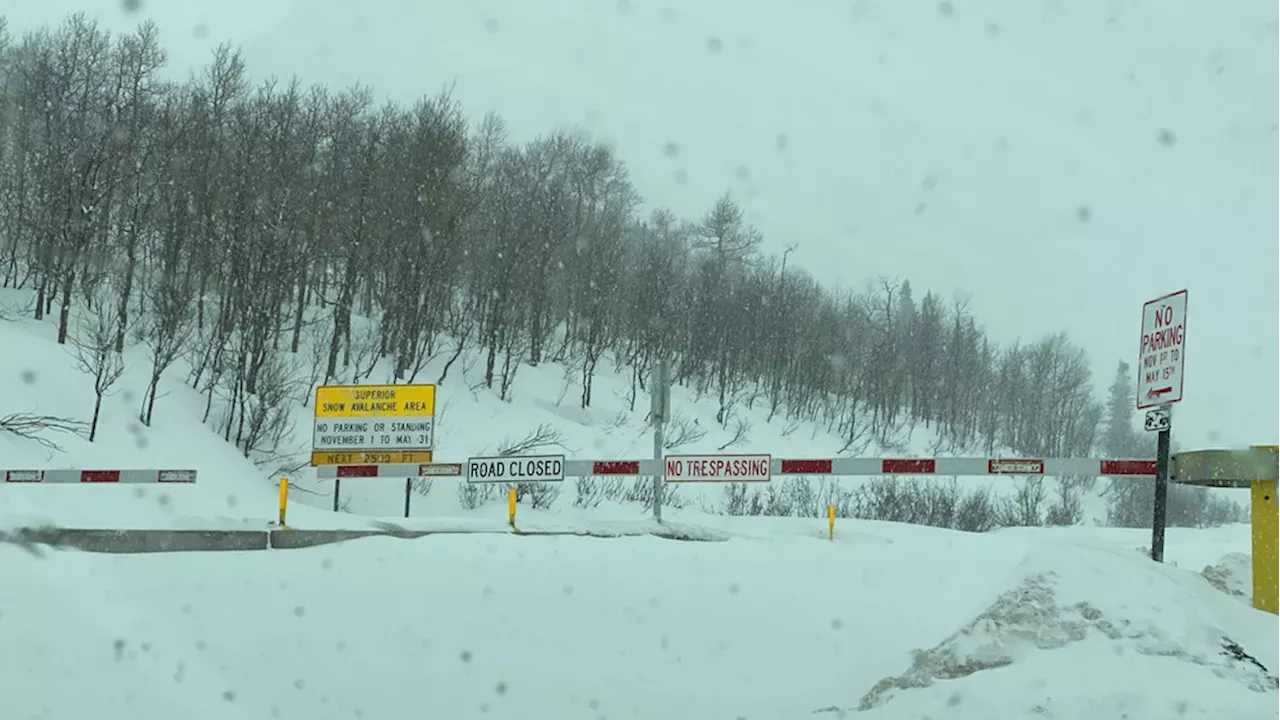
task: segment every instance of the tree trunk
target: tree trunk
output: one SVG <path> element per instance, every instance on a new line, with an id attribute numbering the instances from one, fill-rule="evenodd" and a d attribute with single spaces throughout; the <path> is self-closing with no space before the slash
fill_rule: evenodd
<path id="1" fill-rule="evenodd" d="M 74 284 L 76 273 L 73 265 L 68 271 L 62 288 L 57 339 L 58 344 L 66 344 L 68 336 L 72 289 Z"/>
<path id="2" fill-rule="evenodd" d="M 100 411 L 103 398 L 103 393 L 97 393 L 95 399 L 95 404 L 88 438 L 89 442 L 94 442 L 96 438 L 96 432 L 100 415 Z"/>

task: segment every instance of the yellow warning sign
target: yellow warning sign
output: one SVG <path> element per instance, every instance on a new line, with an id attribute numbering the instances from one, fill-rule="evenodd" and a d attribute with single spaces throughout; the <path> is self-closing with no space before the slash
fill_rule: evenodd
<path id="1" fill-rule="evenodd" d="M 360 451 L 351 452 L 313 451 L 311 457 L 311 466 L 348 465 L 392 464 L 432 463 L 433 459 L 433 451 L 376 451 L 372 452 Z"/>
<path id="2" fill-rule="evenodd" d="M 373 385 L 321 386 L 316 389 L 312 449 L 312 465 L 431 463 L 434 446 L 435 385 Z"/>
<path id="3" fill-rule="evenodd" d="M 429 384 L 406 385 L 321 386 L 316 388 L 315 418 L 378 417 L 417 417 L 434 416 L 436 386 Z"/>

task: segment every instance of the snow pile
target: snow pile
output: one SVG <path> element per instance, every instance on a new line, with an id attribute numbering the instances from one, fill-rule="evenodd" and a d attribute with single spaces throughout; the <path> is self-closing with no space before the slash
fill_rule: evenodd
<path id="1" fill-rule="evenodd" d="M 1217 562 L 1202 569 L 1201 574 L 1211 585 L 1226 594 L 1249 604 L 1252 591 L 1252 563 L 1250 555 L 1243 553 L 1228 553 Z"/>
<path id="2" fill-rule="evenodd" d="M 928 650 L 914 650 L 908 670 L 875 683 L 860 699 L 856 709 L 883 717 L 952 716 L 963 703 L 971 714 L 979 704 L 994 716 L 1023 713 L 1046 718 L 1086 717 L 1169 718 L 1203 713 L 1216 718 L 1255 716 L 1234 714 L 1241 708 L 1276 709 L 1277 691 L 1274 617 L 1235 605 L 1196 577 L 1096 543 L 1077 542 L 1037 548 L 1015 570 L 1022 578 L 956 632 Z M 1022 706 L 1011 708 L 1001 703 L 1004 698 Z"/>

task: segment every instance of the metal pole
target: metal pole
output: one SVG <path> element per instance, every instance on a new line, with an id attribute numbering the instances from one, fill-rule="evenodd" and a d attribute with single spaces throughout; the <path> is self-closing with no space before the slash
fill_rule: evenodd
<path id="1" fill-rule="evenodd" d="M 1170 424 L 1168 428 L 1159 431 L 1157 435 L 1157 455 L 1153 510 L 1151 556 L 1155 562 L 1163 562 L 1167 511 L 1167 502 L 1170 465 L 1171 431 L 1171 409 L 1166 405 L 1165 410 L 1170 413 Z"/>
<path id="2" fill-rule="evenodd" d="M 411 499 L 412 479 L 410 478 L 406 478 L 405 485 L 404 512 L 404 517 L 409 519 L 410 515 Z"/>
<path id="3" fill-rule="evenodd" d="M 333 511 L 338 513 L 339 509 L 340 483 L 340 479 L 335 478 L 335 487 L 333 501 Z"/>
<path id="4" fill-rule="evenodd" d="M 668 372 L 665 360 L 658 360 L 655 365 L 651 385 L 652 402 L 651 407 L 651 418 L 653 425 L 653 452 L 655 461 L 659 468 L 652 478 L 653 501 L 652 510 L 655 520 L 661 524 L 664 489 L 662 465 L 664 450 L 664 426 L 669 410 Z"/>

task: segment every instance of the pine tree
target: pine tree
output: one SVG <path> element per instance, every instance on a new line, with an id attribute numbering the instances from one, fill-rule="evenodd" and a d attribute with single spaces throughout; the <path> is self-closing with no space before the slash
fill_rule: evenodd
<path id="1" fill-rule="evenodd" d="M 1135 412 L 1134 384 L 1128 362 L 1119 361 L 1115 377 L 1109 391 L 1106 428 L 1103 440 L 1103 452 L 1110 458 L 1143 457 L 1150 453 L 1141 452 L 1142 438 L 1134 431 L 1133 420 Z"/>

